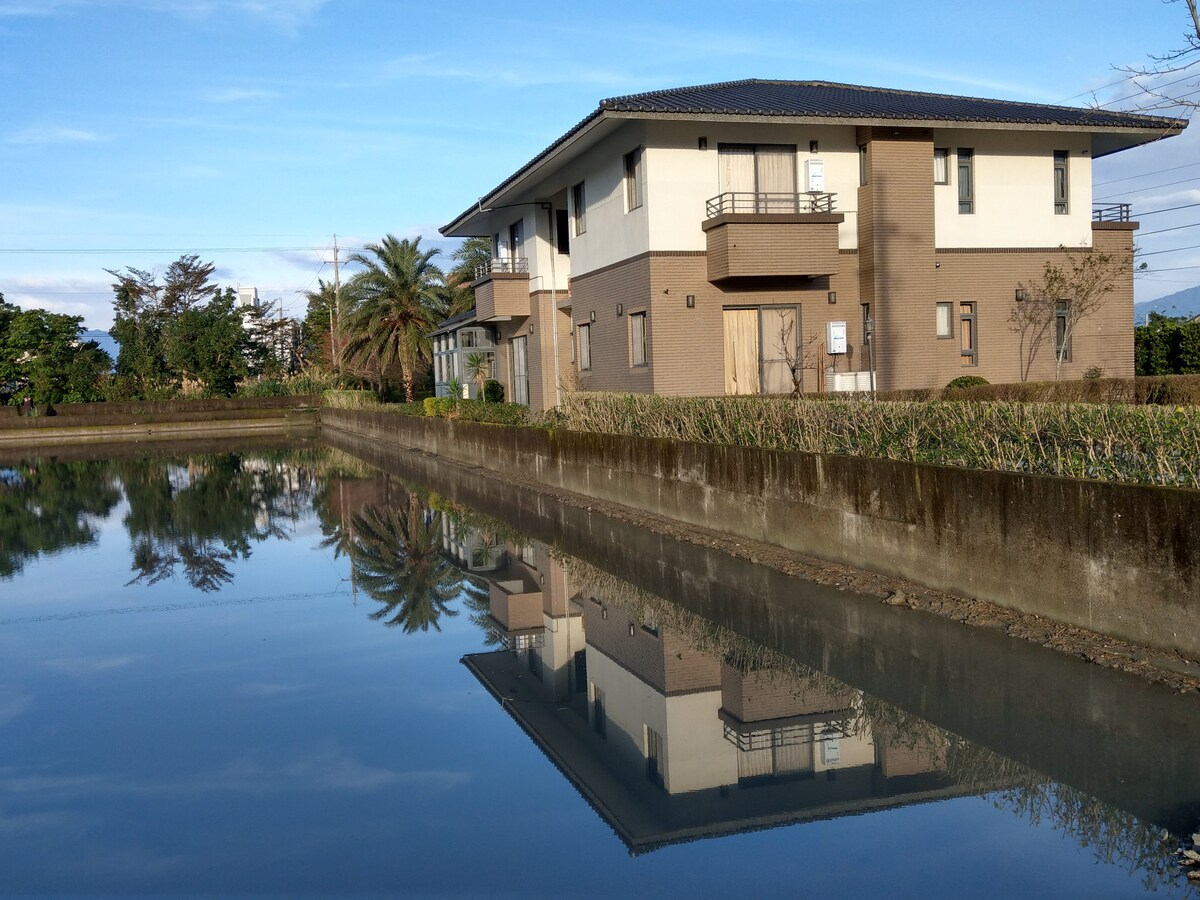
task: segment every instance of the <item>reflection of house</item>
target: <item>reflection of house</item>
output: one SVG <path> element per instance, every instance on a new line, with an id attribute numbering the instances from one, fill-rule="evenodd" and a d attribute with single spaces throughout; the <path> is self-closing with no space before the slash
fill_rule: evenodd
<path id="1" fill-rule="evenodd" d="M 1035 280 L 1064 247 L 1129 254 L 1134 228 L 1128 204 L 1092 209 L 1092 160 L 1178 133 L 1185 123 L 1160 117 L 824 83 L 753 80 L 667 90 L 605 100 L 585 119 L 441 230 L 445 236 L 490 238 L 495 259 L 476 273 L 476 309 L 466 325 L 496 329 L 498 375 L 510 399 L 540 408 L 554 406 L 563 375 L 574 374 L 591 389 L 682 395 L 789 392 L 797 360 L 804 391 L 852 389 L 869 383 L 872 360 L 880 388 L 941 387 L 960 374 L 977 374 L 996 382 L 1021 379 L 1021 340 L 1007 325 L 1019 302 L 1018 285 Z M 1099 312 L 1080 324 L 1067 346 L 1069 378 L 1096 364 L 1113 376 L 1132 374 L 1132 271 L 1125 272 Z M 1032 366 L 1033 378 L 1054 374 L 1050 348 Z"/>
<path id="2" fill-rule="evenodd" d="M 488 629 L 502 646 L 517 654 L 527 671 L 556 696 L 568 697 L 576 684 L 583 688 L 584 645 L 582 620 L 579 610 L 567 603 L 568 585 L 565 569 L 542 545 L 527 544 L 516 546 L 497 542 L 481 530 L 457 527 L 447 516 L 443 520 L 443 546 L 463 569 L 486 581 L 488 589 Z"/>
<path id="3" fill-rule="evenodd" d="M 787 823 L 870 811 L 967 793 L 941 770 L 943 745 L 922 750 L 903 749 L 875 736 L 861 713 L 861 696 L 857 691 L 798 682 L 778 673 L 743 672 L 714 656 L 698 651 L 688 639 L 631 618 L 622 607 L 576 596 L 572 603 L 581 611 L 586 638 L 586 663 L 572 667 L 586 678 L 586 701 L 567 684 L 530 683 L 525 655 L 503 651 L 470 655 L 463 660 L 636 853 L 668 843 Z"/>

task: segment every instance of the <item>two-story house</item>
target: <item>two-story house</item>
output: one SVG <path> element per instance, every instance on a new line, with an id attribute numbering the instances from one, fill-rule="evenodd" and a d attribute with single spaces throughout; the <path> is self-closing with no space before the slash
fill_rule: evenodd
<path id="1" fill-rule="evenodd" d="M 570 387 L 683 395 L 787 393 L 797 378 L 804 391 L 943 386 L 958 375 L 977 374 L 995 383 L 1054 377 L 1056 350 L 1065 346 L 1063 377 L 1077 377 L 1094 366 L 1110 376 L 1132 375 L 1132 233 L 1137 227 L 1127 206 L 1092 209 L 1092 160 L 1181 132 L 1184 122 L 1154 116 L 815 82 L 747 80 L 611 98 L 440 231 L 450 237 L 489 236 L 495 259 L 478 273 L 476 313 L 443 329 L 443 338 L 464 327 L 487 339 L 509 399 L 545 409 Z M 1072 298 L 1062 297 L 1040 353 L 1029 366 L 1011 316 L 1048 261 L 1063 261 L 1065 253 L 1105 253 L 1126 263 L 1099 309 L 1078 322 L 1067 343 L 1063 328 Z"/>

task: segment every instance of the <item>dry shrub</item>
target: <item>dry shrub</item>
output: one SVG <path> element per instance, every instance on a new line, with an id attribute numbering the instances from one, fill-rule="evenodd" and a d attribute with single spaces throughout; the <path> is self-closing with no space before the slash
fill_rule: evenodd
<path id="1" fill-rule="evenodd" d="M 1180 406 L 1026 402 L 872 401 L 861 399 L 795 399 L 748 397 L 686 398 L 597 393 L 564 395 L 559 422 L 568 429 L 709 443 L 881 458 L 995 470 L 1162 485 L 1200 487 L 1200 408 Z"/>

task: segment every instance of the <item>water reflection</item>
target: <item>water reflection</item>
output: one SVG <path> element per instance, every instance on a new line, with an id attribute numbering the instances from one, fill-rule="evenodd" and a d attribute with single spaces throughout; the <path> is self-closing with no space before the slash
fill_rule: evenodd
<path id="1" fill-rule="evenodd" d="M 97 539 L 95 523 L 109 514 L 120 500 L 120 491 L 109 464 L 101 462 L 40 463 L 36 461 L 24 461 L 0 466 L 0 578 L 10 578 L 21 572 L 27 561 L 68 548 L 89 545 Z"/>
<path id="2" fill-rule="evenodd" d="M 1115 806 L 938 727 L 578 559 L 558 554 L 468 509 L 449 514 L 445 543 L 452 557 L 489 580 L 488 615 L 479 621 L 499 650 L 465 655 L 463 662 L 636 855 L 683 841 L 799 822 L 858 814 L 976 794 L 1036 825 L 1047 822 L 1104 861 L 1141 874 L 1147 889 L 1183 886 L 1176 856 L 1178 837 Z"/>

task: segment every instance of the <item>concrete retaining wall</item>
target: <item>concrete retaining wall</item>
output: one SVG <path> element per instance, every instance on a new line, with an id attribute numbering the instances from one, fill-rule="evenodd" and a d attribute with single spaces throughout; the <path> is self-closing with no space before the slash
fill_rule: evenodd
<path id="1" fill-rule="evenodd" d="M 128 440 L 171 440 L 190 437 L 213 437 L 231 434 L 249 434 L 267 431 L 280 432 L 304 428 L 315 429 L 318 421 L 315 407 L 319 398 L 305 397 L 235 398 L 207 400 L 87 404 L 64 404 L 38 410 L 38 415 L 27 417 L 11 414 L 0 414 L 0 445 L 42 446 Z M 3 411 L 20 409 L 13 407 L 0 407 Z"/>
<path id="2" fill-rule="evenodd" d="M 321 426 L 499 471 L 511 471 L 548 485 L 784 547 L 819 558 L 887 574 L 1200 659 L 1200 543 L 1192 526 L 1200 520 L 1200 492 L 902 463 L 892 461 L 475 424 L 383 413 L 322 409 Z"/>

